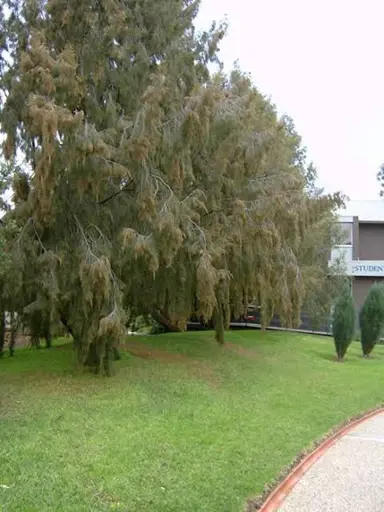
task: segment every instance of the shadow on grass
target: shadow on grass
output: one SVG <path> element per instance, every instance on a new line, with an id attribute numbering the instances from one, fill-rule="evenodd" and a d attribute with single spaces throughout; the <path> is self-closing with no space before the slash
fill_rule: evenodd
<path id="1" fill-rule="evenodd" d="M 338 362 L 337 358 L 335 354 L 326 354 L 319 352 L 315 352 L 316 356 L 324 360 L 335 363 Z"/>
<path id="2" fill-rule="evenodd" d="M 379 355 L 375 353 L 374 353 L 372 354 L 371 354 L 367 357 L 363 357 L 363 355 L 362 354 L 356 357 L 359 359 L 364 360 L 368 362 L 371 360 L 373 360 L 377 361 L 383 358 Z"/>
<path id="3" fill-rule="evenodd" d="M 347 363 L 350 361 L 356 362 L 357 361 L 367 361 L 367 364 L 370 360 L 373 361 L 377 361 L 382 360 L 382 355 L 375 353 L 370 354 L 368 358 L 364 358 L 362 353 L 356 353 L 352 352 L 347 352 L 344 358 L 343 363 Z M 307 353 L 315 357 L 326 361 L 333 362 L 338 362 L 335 354 L 330 351 L 329 353 L 324 353 L 323 351 L 314 349 L 315 350 L 308 350 Z"/>

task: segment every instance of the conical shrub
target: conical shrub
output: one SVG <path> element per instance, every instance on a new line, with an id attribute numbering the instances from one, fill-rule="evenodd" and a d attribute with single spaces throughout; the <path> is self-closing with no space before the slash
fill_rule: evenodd
<path id="1" fill-rule="evenodd" d="M 371 286 L 359 316 L 361 335 L 362 352 L 366 358 L 372 351 L 376 343 L 379 339 L 384 322 L 384 285 L 376 283 Z"/>
<path id="2" fill-rule="evenodd" d="M 349 283 L 343 287 L 340 295 L 337 300 L 334 308 L 332 321 L 333 335 L 337 357 L 340 362 L 343 359 L 353 338 L 355 330 L 355 324 L 356 320 L 354 303 Z"/>

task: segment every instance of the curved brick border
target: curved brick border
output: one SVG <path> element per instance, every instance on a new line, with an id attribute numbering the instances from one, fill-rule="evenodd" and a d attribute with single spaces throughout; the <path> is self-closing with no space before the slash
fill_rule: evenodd
<path id="1" fill-rule="evenodd" d="M 380 407 L 363 414 L 348 421 L 344 426 L 332 431 L 309 455 L 303 457 L 294 467 L 269 494 L 261 506 L 255 503 L 252 508 L 252 501 L 251 499 L 246 510 L 259 510 L 259 512 L 275 512 L 297 483 L 301 478 L 315 462 L 343 436 L 360 424 L 377 415 L 384 412 L 384 407 Z"/>

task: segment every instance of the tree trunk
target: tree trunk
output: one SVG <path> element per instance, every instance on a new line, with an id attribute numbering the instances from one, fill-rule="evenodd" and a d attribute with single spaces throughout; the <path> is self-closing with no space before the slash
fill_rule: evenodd
<path id="1" fill-rule="evenodd" d="M 51 348 L 52 344 L 52 335 L 50 325 L 48 325 L 44 330 L 44 337 L 46 345 L 45 345 L 47 349 Z"/>
<path id="2" fill-rule="evenodd" d="M 62 313 L 60 313 L 60 320 L 63 325 L 67 330 L 70 335 L 72 336 L 73 340 L 75 340 L 75 336 L 73 330 L 64 314 Z"/>
<path id="3" fill-rule="evenodd" d="M 225 342 L 224 338 L 225 332 L 224 313 L 220 305 L 215 309 L 214 317 L 215 337 L 215 338 L 217 342 L 222 346 Z"/>
<path id="4" fill-rule="evenodd" d="M 46 348 L 51 348 L 52 344 L 52 336 L 50 332 L 45 338 L 46 342 Z"/>
<path id="5" fill-rule="evenodd" d="M 39 349 L 41 348 L 39 336 L 35 334 L 32 334 L 31 339 L 31 343 L 32 347 L 37 348 L 35 349 Z"/>
<path id="6" fill-rule="evenodd" d="M 84 345 L 82 342 L 81 336 L 76 336 L 74 331 L 64 314 L 60 314 L 60 319 L 62 323 L 66 328 L 68 332 L 72 337 L 74 341 L 74 348 L 76 349 L 79 366 L 84 366 L 92 369 L 95 374 L 101 373 L 101 369 L 105 375 L 110 376 L 112 373 L 112 368 L 111 361 L 121 360 L 121 355 L 117 347 L 113 345 L 107 340 L 105 342 L 105 348 L 103 348 L 103 342 L 99 339 L 92 341 L 85 354 Z M 101 355 L 104 350 L 104 356 Z"/>
<path id="7" fill-rule="evenodd" d="M 167 315 L 158 310 L 151 312 L 151 314 L 152 318 L 158 323 L 164 327 L 165 332 L 183 332 L 187 329 L 185 324 L 181 325 L 177 323 L 172 322 L 167 316 Z"/>
<path id="8" fill-rule="evenodd" d="M 112 347 L 113 355 L 113 359 L 114 361 L 121 360 L 121 356 L 120 352 L 116 346 L 114 346 Z"/>
<path id="9" fill-rule="evenodd" d="M 16 341 L 16 333 L 17 327 L 16 322 L 15 315 L 14 311 L 11 311 L 10 316 L 10 333 L 9 352 L 10 356 L 14 356 L 14 349 Z"/>
<path id="10" fill-rule="evenodd" d="M 4 353 L 5 335 L 5 325 L 6 327 L 5 318 L 5 312 L 1 312 L 0 315 L 0 358 L 2 358 Z"/>
<path id="11" fill-rule="evenodd" d="M 90 367 L 95 373 L 99 373 L 100 367 L 100 358 L 96 341 L 93 341 L 90 345 L 89 347 L 88 354 L 85 360 L 84 365 Z"/>

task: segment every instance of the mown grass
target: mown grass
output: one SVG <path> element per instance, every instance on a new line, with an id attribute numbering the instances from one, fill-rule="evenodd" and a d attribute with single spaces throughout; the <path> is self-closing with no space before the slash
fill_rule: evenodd
<path id="1" fill-rule="evenodd" d="M 73 373 L 73 353 L 70 345 L 57 346 L 50 351 L 19 350 L 14 358 L 0 359 L 0 509 L 5 511 L 68 512 L 120 510 L 130 512 L 211 512 L 242 511 L 247 499 L 260 492 L 298 452 L 348 417 L 380 404 L 384 393 L 384 346 L 377 346 L 371 360 L 362 360 L 358 343 L 352 345 L 343 364 L 334 363 L 332 339 L 272 332 L 238 331 L 227 334 L 228 346 L 220 347 L 215 344 L 212 333 L 192 333 L 128 339 L 134 343 L 134 356 L 127 352 L 116 365 L 116 375 L 109 379 Z"/>

